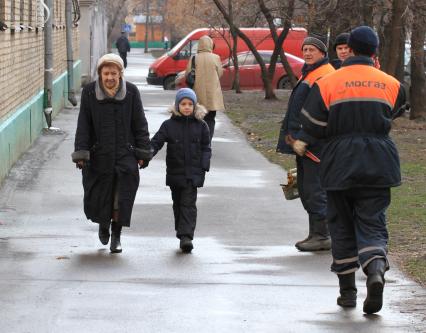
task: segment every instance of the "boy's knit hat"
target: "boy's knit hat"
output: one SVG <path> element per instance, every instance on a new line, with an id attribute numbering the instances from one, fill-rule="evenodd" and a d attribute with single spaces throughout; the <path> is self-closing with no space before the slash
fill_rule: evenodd
<path id="1" fill-rule="evenodd" d="M 340 45 L 348 44 L 349 35 L 351 35 L 348 33 L 341 33 L 336 37 L 334 45 L 334 50 L 336 50 L 337 46 Z"/>
<path id="2" fill-rule="evenodd" d="M 372 28 L 368 26 L 359 26 L 351 31 L 348 41 L 348 46 L 355 51 L 363 55 L 371 56 L 376 53 L 376 50 L 379 44 L 378 36 Z"/>
<path id="3" fill-rule="evenodd" d="M 327 52 L 327 47 L 323 41 L 315 36 L 309 36 L 305 38 L 302 45 L 302 50 L 305 45 L 312 45 L 319 49 L 322 53 L 326 54 Z"/>
<path id="4" fill-rule="evenodd" d="M 194 108 L 197 103 L 197 98 L 195 93 L 192 89 L 188 88 L 182 88 L 177 91 L 175 101 L 175 107 L 176 111 L 179 111 L 179 103 L 183 100 L 181 99 L 187 98 L 193 101 L 194 106 Z"/>

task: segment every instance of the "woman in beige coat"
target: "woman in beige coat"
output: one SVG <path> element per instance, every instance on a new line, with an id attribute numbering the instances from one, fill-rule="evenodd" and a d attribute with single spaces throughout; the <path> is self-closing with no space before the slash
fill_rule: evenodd
<path id="1" fill-rule="evenodd" d="M 209 112 L 204 119 L 208 124 L 210 132 L 210 138 L 212 138 L 214 132 L 216 111 L 224 111 L 224 105 L 222 92 L 219 80 L 223 73 L 222 64 L 219 56 L 212 53 L 213 49 L 213 40 L 207 35 L 200 38 L 198 46 L 198 51 L 195 57 L 195 84 L 193 88 L 197 96 L 198 102 L 206 108 Z M 189 61 L 186 70 L 187 75 L 191 70 L 191 65 L 192 61 Z"/>

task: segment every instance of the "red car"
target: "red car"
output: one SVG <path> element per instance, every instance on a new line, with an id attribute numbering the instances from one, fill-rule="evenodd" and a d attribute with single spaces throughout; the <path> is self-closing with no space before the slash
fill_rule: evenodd
<path id="1" fill-rule="evenodd" d="M 240 78 L 240 87 L 244 90 L 263 90 L 263 82 L 261 76 L 261 69 L 251 51 L 238 53 L 238 55 Z M 231 57 L 223 62 L 223 66 L 224 70 L 223 75 L 220 80 L 222 88 L 222 90 L 231 90 L 234 76 L 234 67 L 232 59 Z M 280 60 L 278 60 L 272 82 L 273 86 L 278 89 L 290 89 L 289 80 Z M 287 53 L 286 54 L 287 59 L 296 77 L 300 77 L 302 68 L 304 63 L 303 59 Z M 184 71 L 177 74 L 177 77 L 175 81 L 177 89 L 184 87 L 186 87 Z M 268 68 L 273 51 L 265 50 L 263 51 L 258 51 L 264 60 Z"/>

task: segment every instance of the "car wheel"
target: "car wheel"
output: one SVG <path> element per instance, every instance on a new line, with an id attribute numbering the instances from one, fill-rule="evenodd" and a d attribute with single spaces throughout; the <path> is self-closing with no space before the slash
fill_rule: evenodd
<path id="1" fill-rule="evenodd" d="M 285 76 L 281 78 L 278 83 L 277 86 L 278 89 L 291 89 L 291 86 L 289 78 L 286 76 Z"/>
<path id="2" fill-rule="evenodd" d="M 176 76 L 169 76 L 164 80 L 163 85 L 164 90 L 174 90 L 175 88 L 175 80 Z"/>

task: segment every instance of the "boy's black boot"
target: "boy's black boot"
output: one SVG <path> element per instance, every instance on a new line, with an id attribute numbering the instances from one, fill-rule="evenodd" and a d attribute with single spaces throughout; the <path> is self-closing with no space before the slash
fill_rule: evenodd
<path id="1" fill-rule="evenodd" d="M 381 310 L 383 302 L 383 293 L 385 281 L 384 276 L 386 269 L 386 261 L 383 259 L 375 259 L 369 263 L 366 270 L 367 274 L 367 296 L 364 302 L 363 311 L 368 314 L 372 314 L 377 312 Z"/>
<path id="2" fill-rule="evenodd" d="M 193 248 L 192 240 L 188 237 L 186 236 L 182 236 L 180 240 L 180 249 L 181 249 L 183 253 L 191 253 L 191 252 Z"/>
<path id="3" fill-rule="evenodd" d="M 118 222 L 113 222 L 111 225 L 111 240 L 110 249 L 111 253 L 121 253 L 122 251 L 122 249 L 120 239 L 121 234 L 122 226 L 117 223 Z"/>
<path id="4" fill-rule="evenodd" d="M 343 274 L 338 274 L 340 291 L 340 295 L 337 299 L 337 304 L 342 307 L 356 307 L 357 291 L 355 280 L 355 272 L 351 273 L 342 275 Z"/>
<path id="5" fill-rule="evenodd" d="M 109 225 L 107 226 L 100 224 L 99 225 L 99 229 L 98 234 L 100 242 L 104 245 L 107 245 L 109 241 L 110 234 L 109 229 Z"/>

